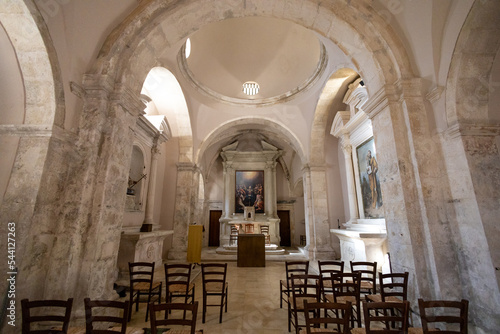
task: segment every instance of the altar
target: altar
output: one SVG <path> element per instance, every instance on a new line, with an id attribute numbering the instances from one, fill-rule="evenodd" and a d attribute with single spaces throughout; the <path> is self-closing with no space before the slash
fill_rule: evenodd
<path id="1" fill-rule="evenodd" d="M 219 238 L 221 246 L 217 250 L 218 254 L 237 254 L 237 239 L 239 235 L 254 234 L 262 234 L 266 237 L 265 254 L 285 254 L 285 250 L 280 247 L 279 219 L 277 215 L 276 180 L 276 169 L 277 159 L 281 157 L 283 151 L 264 141 L 260 141 L 259 145 L 250 145 L 237 141 L 223 148 L 220 154 L 223 161 L 224 177 L 224 192 L 223 213 L 220 219 L 220 233 Z"/>

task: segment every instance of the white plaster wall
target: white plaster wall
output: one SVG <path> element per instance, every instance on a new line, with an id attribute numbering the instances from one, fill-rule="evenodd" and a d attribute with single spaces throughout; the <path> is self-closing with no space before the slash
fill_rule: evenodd
<path id="1" fill-rule="evenodd" d="M 290 199 L 291 195 L 289 191 L 288 183 L 286 179 L 282 168 L 280 164 L 277 164 L 276 169 L 276 190 L 277 200 L 286 200 Z"/>
<path id="2" fill-rule="evenodd" d="M 205 199 L 212 201 L 223 202 L 224 196 L 224 186 L 223 171 L 222 160 L 219 156 L 214 164 L 210 172 L 209 177 L 206 184 L 205 193 Z"/>
<path id="3" fill-rule="evenodd" d="M 24 120 L 24 90 L 21 75 L 14 51 L 6 33 L 0 24 L 0 120 L 0 126 L 6 124 L 22 124 Z M 16 153 L 19 139 L 17 136 L 5 135 L 0 135 L 0 203 L 1 203 L 8 184 Z"/>
<path id="4" fill-rule="evenodd" d="M 89 67 L 97 57 L 99 51 L 105 39 L 120 21 L 124 19 L 137 5 L 137 0 L 110 0 L 104 1 L 96 0 L 74 1 L 56 1 L 34 0 L 43 16 L 51 35 L 52 40 L 57 52 L 62 79 L 64 86 L 66 109 L 65 128 L 73 132 L 77 130 L 81 105 L 81 100 L 71 93 L 69 86 L 70 81 L 81 83 L 83 73 L 88 73 Z"/>
<path id="5" fill-rule="evenodd" d="M 341 178 L 341 171 L 339 165 L 338 139 L 330 135 L 326 135 L 325 142 L 325 161 L 327 168 L 327 186 L 328 192 L 327 196 L 328 200 L 328 215 L 330 228 L 337 228 L 337 221 L 345 222 L 345 210 L 344 202 L 347 202 L 347 192 L 343 192 Z M 336 254 L 340 254 L 340 240 L 332 234 L 331 237 L 331 247 L 335 250 Z"/>
<path id="6" fill-rule="evenodd" d="M 158 161 L 158 172 L 163 174 L 163 180 L 158 179 L 158 185 L 157 189 L 161 192 L 161 196 L 159 196 L 160 217 L 159 219 L 160 229 L 165 230 L 173 230 L 173 226 L 175 202 L 175 196 L 177 173 L 177 164 L 179 153 L 179 148 L 178 137 L 173 137 L 161 146 L 161 155 Z M 169 236 L 165 239 L 164 246 L 163 259 L 167 258 L 168 251 L 171 247 L 173 237 Z"/>
<path id="7" fill-rule="evenodd" d="M 294 213 L 295 229 L 294 240 L 292 240 L 292 245 L 300 245 L 300 235 L 306 235 L 305 228 L 305 215 L 304 198 L 303 196 L 301 197 L 295 197 L 296 201 L 294 204 Z"/>
<path id="8" fill-rule="evenodd" d="M 500 51 L 496 56 L 492 68 L 490 77 L 489 94 L 489 119 L 492 123 L 495 122 L 500 122 Z"/>

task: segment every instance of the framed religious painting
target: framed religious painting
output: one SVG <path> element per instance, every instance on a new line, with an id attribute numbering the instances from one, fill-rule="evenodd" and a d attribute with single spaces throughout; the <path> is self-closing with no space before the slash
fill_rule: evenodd
<path id="1" fill-rule="evenodd" d="M 246 207 L 255 207 L 255 213 L 264 213 L 264 171 L 260 170 L 254 171 L 250 171 L 236 171 L 235 176 L 236 180 L 235 185 L 235 213 L 244 213 Z"/>
<path id="2" fill-rule="evenodd" d="M 372 137 L 357 147 L 356 150 L 360 182 L 361 194 L 363 205 L 364 214 L 365 218 L 383 218 L 384 214 L 382 206 L 383 202 L 382 193 L 380 187 L 380 183 L 378 173 L 379 172 L 375 145 L 373 137 Z"/>

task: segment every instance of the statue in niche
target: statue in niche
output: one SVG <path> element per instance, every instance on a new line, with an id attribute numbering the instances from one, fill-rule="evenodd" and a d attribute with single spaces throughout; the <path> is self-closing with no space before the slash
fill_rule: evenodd
<path id="1" fill-rule="evenodd" d="M 141 180 L 146 178 L 146 174 L 142 174 L 139 179 L 135 181 L 129 176 L 128 183 L 127 191 L 127 195 L 135 195 L 135 190 L 132 188 L 137 184 L 141 181 Z"/>

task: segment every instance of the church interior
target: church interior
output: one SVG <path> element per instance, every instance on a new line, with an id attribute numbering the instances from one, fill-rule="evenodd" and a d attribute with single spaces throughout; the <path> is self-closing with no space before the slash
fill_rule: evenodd
<path id="1" fill-rule="evenodd" d="M 21 333 L 21 299 L 75 299 L 73 319 L 84 319 L 83 298 L 117 299 L 116 286 L 127 286 L 128 262 L 151 261 L 162 271 L 164 263 L 230 261 L 235 271 L 239 244 L 247 234 L 265 235 L 265 261 L 274 263 L 265 269 L 285 275 L 284 263 L 294 256 L 309 260 L 314 272 L 320 260 L 377 261 L 379 272 L 409 272 L 408 299 L 418 314 L 417 300 L 469 300 L 468 333 L 495 333 L 500 326 L 500 1 L 492 0 L 109 0 L 8 0 L 0 2 L 0 199 L 2 272 L 15 280 L 15 299 L 10 281 L 3 279 L 0 288 L 4 308 L 14 300 L 17 326 L 9 325 L 7 314 L 0 325 L 1 333 Z M 201 253 L 191 258 L 194 242 Z M 201 234 L 191 235 L 197 225 Z"/>

